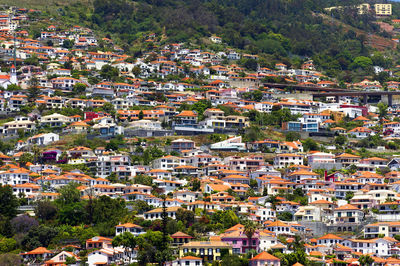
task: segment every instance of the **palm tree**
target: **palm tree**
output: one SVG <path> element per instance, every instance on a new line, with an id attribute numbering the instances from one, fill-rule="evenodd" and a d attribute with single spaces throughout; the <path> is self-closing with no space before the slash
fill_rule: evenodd
<path id="1" fill-rule="evenodd" d="M 244 224 L 244 234 L 247 236 L 248 240 L 248 250 L 251 250 L 252 245 L 251 240 L 256 231 L 256 226 L 253 221 L 249 220 L 247 220 Z"/>
<path id="2" fill-rule="evenodd" d="M 203 201 L 204 215 L 207 215 L 207 207 L 209 201 L 210 203 L 210 198 L 208 193 L 203 193 Z"/>

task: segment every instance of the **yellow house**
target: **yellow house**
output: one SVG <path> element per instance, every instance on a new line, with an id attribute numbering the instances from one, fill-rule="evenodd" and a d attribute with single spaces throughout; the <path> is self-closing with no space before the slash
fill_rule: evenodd
<path id="1" fill-rule="evenodd" d="M 190 252 L 194 253 L 197 257 L 201 257 L 206 263 L 206 261 L 211 262 L 217 260 L 221 260 L 222 255 L 227 254 L 232 254 L 232 246 L 224 242 L 220 241 L 194 241 L 192 242 L 186 243 L 181 246 L 179 250 L 179 257 L 183 257 L 186 253 Z"/>
<path id="2" fill-rule="evenodd" d="M 366 3 L 362 4 L 361 4 L 357 6 L 358 12 L 358 14 L 364 14 L 368 13 L 370 9 L 370 5 Z"/>
<path id="3" fill-rule="evenodd" d="M 375 12 L 376 16 L 391 16 L 392 14 L 392 4 L 375 4 Z"/>
<path id="4" fill-rule="evenodd" d="M 90 127 L 86 122 L 82 121 L 77 121 L 79 122 L 75 122 L 71 124 L 70 125 L 69 127 L 75 131 L 79 133 L 86 132 L 88 128 L 89 127 Z"/>
<path id="5" fill-rule="evenodd" d="M 243 116 L 239 116 L 231 115 L 225 117 L 226 125 L 226 127 L 231 128 L 237 127 L 238 128 L 242 128 L 249 127 L 250 124 L 249 121 L 248 117 Z"/>

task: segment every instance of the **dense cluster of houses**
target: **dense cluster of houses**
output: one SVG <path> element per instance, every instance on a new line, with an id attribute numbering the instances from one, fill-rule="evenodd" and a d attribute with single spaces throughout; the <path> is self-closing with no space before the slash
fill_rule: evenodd
<path id="1" fill-rule="evenodd" d="M 0 185 L 11 185 L 16 196 L 27 198 L 29 203 L 43 199 L 54 200 L 59 196 L 57 189 L 71 182 L 78 183 L 82 198 L 105 195 L 114 198 L 122 198 L 128 202 L 139 200 L 146 202 L 152 209 L 140 215 L 146 220 L 153 221 L 161 218 L 165 205 L 168 217 L 175 218 L 180 207 L 190 210 L 202 209 L 209 212 L 234 210 L 240 215 L 246 215 L 259 226 L 249 245 L 243 226 L 239 224 L 219 235 L 211 236 L 208 242 L 197 242 L 189 235 L 179 232 L 172 236 L 180 258 L 171 265 L 187 260 L 201 263 L 221 259 L 221 249 L 228 249 L 231 254 L 245 254 L 248 249 L 254 249 L 261 254 L 252 259 L 264 258 L 278 266 L 280 260 L 265 252 L 272 249 L 288 253 L 287 243 L 280 242 L 278 236 L 284 236 L 291 240 L 298 234 L 308 241 L 305 246 L 307 255 L 314 260 L 329 263 L 329 255 L 336 254 L 336 259 L 350 263 L 355 261 L 355 255 L 370 254 L 377 261 L 393 260 L 392 256 L 400 253 L 400 243 L 395 238 L 400 229 L 400 194 L 400 162 L 395 158 L 390 160 L 376 157 L 364 158 L 348 153 L 336 154 L 314 151 L 304 153 L 301 141 L 285 142 L 276 142 L 276 153 L 272 164 L 266 162 L 263 154 L 257 153 L 245 157 L 233 156 L 223 158 L 198 148 L 194 142 L 188 139 L 177 139 L 172 141 L 168 149 L 178 152 L 179 156 L 169 155 L 153 160 L 150 165 L 134 165 L 128 155 L 107 151 L 103 148 L 75 147 L 65 151 L 50 149 L 42 152 L 43 160 L 50 162 L 65 152 L 68 164 L 85 163 L 94 175 L 89 175 L 78 170 L 64 171 L 55 164 L 49 163 L 18 165 L 22 151 L 12 156 L 0 155 L 4 164 L 0 169 Z M 99 237 L 87 240 L 87 246 L 96 243 L 99 249 L 87 255 L 89 266 L 99 263 L 124 262 L 135 258 L 135 252 L 111 246 L 111 239 Z M 27 262 L 40 255 L 44 260 L 55 261 L 78 254 L 64 251 L 56 255 L 45 247 L 21 254 Z M 139 225 L 129 224 L 116 225 L 116 235 L 127 232 L 137 235 L 145 232 Z M 34 142 L 45 143 L 57 138 L 58 134 L 49 133 L 30 138 L 27 143 L 17 143 L 22 146 Z M 122 182 L 143 175 L 151 177 L 153 186 Z M 304 192 L 306 203 L 292 201 L 286 198 L 300 190 Z M 199 179 L 201 186 L 194 192 L 184 177 Z M 322 173 L 317 169 L 344 169 L 351 165 L 357 166 L 354 173 L 333 170 Z M 352 238 L 336 235 L 348 232 L 363 232 L 362 238 Z M 155 188 L 168 197 L 165 201 L 151 193 Z M 279 220 L 280 215 L 289 213 L 292 217 L 290 221 Z M 113 183 L 106 178 L 114 172 L 119 182 Z M 189 252 L 195 253 L 198 257 L 183 256 Z M 390 168 L 389 172 L 382 174 L 379 169 Z M 249 195 L 249 190 L 254 190 L 259 196 Z M 271 195 L 276 197 L 276 202 L 270 202 Z M 242 142 L 236 137 L 236 144 Z M 207 201 L 204 195 L 210 195 Z"/>
<path id="2" fill-rule="evenodd" d="M 264 87 L 258 100 L 248 100 L 244 95 L 257 91 L 265 78 L 282 78 L 289 84 L 294 84 L 303 86 L 334 87 L 339 85 L 316 70 L 311 60 L 304 62 L 300 69 L 293 69 L 282 63 L 276 63 L 273 69 L 258 67 L 257 71 L 250 72 L 237 64 L 223 64 L 224 60 L 232 61 L 249 59 L 257 60 L 258 56 L 239 53 L 231 49 L 216 53 L 198 49 L 189 49 L 183 44 L 169 44 L 133 60 L 108 38 L 98 40 L 90 29 L 75 26 L 67 29 L 52 25 L 43 30 L 37 39 L 30 38 L 26 30 L 17 31 L 21 27 L 10 27 L 12 23 L 24 25 L 29 24 L 29 14 L 35 10 L 11 9 L 10 11 L 1 13 L 7 23 L 1 32 L 0 45 L 0 53 L 4 55 L 10 66 L 8 73 L 0 74 L 0 112 L 4 115 L 17 113 L 28 104 L 50 110 L 59 110 L 66 106 L 84 111 L 100 109 L 107 103 L 111 103 L 116 112 L 114 116 L 107 114 L 97 115 L 98 120 L 93 121 L 92 117 L 76 117 L 68 118 L 54 113 L 54 117 L 41 117 L 40 113 L 30 113 L 28 117 L 18 117 L 0 127 L 0 135 L 12 136 L 22 131 L 33 131 L 46 125 L 62 127 L 65 132 L 92 132 L 109 138 L 117 134 L 148 136 L 208 134 L 215 133 L 236 133 L 240 128 L 249 127 L 249 119 L 241 115 L 226 115 L 216 106 L 224 106 L 232 108 L 240 114 L 252 110 L 267 113 L 280 108 L 288 108 L 292 114 L 299 114 L 299 119 L 283 123 L 282 129 L 287 131 L 324 132 L 328 130 L 335 133 L 346 133 L 349 137 L 361 138 L 380 133 L 373 129 L 379 122 L 376 116 L 371 120 L 365 117 L 377 110 L 373 107 L 359 106 L 357 97 L 334 97 L 326 102 L 292 98 L 285 90 L 272 87 Z M 102 80 L 97 83 L 89 82 L 90 75 L 99 77 L 100 70 L 107 65 L 114 67 L 120 71 L 121 82 L 113 82 Z M 193 104 L 201 101 L 209 101 L 212 106 L 203 114 L 188 110 L 179 111 L 182 103 Z M 382 90 L 382 84 L 377 81 L 365 80 L 359 83 L 347 84 L 348 88 L 355 88 L 363 90 Z M 364 123 L 359 127 L 348 130 L 340 127 L 330 127 L 335 123 L 341 121 L 345 116 Z M 384 123 L 386 137 L 397 137 L 397 124 Z M 84 97 L 60 96 L 59 92 L 74 93 L 77 87 L 83 88 Z M 29 97 L 28 88 L 33 86 L 32 79 L 40 90 L 33 102 Z M 390 90 L 398 90 L 399 82 L 391 81 L 384 85 Z M 25 64 L 28 58 L 38 58 L 41 66 Z M 209 82 L 201 84 L 193 83 L 193 77 L 208 78 Z M 187 77 L 178 80 L 166 81 L 166 77 L 180 74 Z M 102 42 L 114 51 L 104 51 L 99 49 L 98 42 Z M 73 71 L 89 71 L 89 76 L 73 74 Z M 6 90 L 11 85 L 18 85 L 21 89 Z M 398 111 L 396 105 L 390 109 L 395 117 Z M 218 44 L 221 38 L 214 36 L 210 39 Z M 131 110 L 140 105 L 146 110 Z M 156 39 L 155 34 L 149 34 L 150 41 Z M 163 99 L 156 98 L 161 92 Z M 66 48 L 66 42 L 72 46 Z M 64 68 L 67 62 L 71 66 Z"/>
<path id="3" fill-rule="evenodd" d="M 357 98 L 343 97 L 318 101 L 297 98 L 285 91 L 272 86 L 259 89 L 265 79 L 282 78 L 286 83 L 312 87 L 337 87 L 336 82 L 318 72 L 310 59 L 297 70 L 279 62 L 271 69 L 258 66 L 256 71 L 248 71 L 235 62 L 239 60 L 257 60 L 259 56 L 241 53 L 228 48 L 221 52 L 187 48 L 183 43 L 165 45 L 134 60 L 108 38 L 98 39 L 90 29 L 77 26 L 69 28 L 49 24 L 37 38 L 31 38 L 30 32 L 21 29 L 29 23 L 29 15 L 37 10 L 11 9 L 0 13 L 0 52 L 9 66 L 7 73 L 0 73 L 0 113 L 10 118 L 0 124 L 0 138 L 19 139 L 10 153 L 0 155 L 0 185 L 10 185 L 17 197 L 26 198 L 29 205 L 38 200 L 55 200 L 59 196 L 58 189 L 70 183 L 77 183 L 82 198 L 105 195 L 114 198 L 121 198 L 129 202 L 140 200 L 151 206 L 151 210 L 139 215 L 146 220 L 153 221 L 162 218 L 164 203 L 168 217 L 175 218 L 181 208 L 194 211 L 201 208 L 207 212 L 235 210 L 238 215 L 246 216 L 258 226 L 251 239 L 246 235 L 244 225 L 238 224 L 219 234 L 210 235 L 206 241 L 197 241 L 190 235 L 179 231 L 171 236 L 177 259 L 165 264 L 174 266 L 183 265 L 198 266 L 222 259 L 223 251 L 232 254 L 244 254 L 253 248 L 259 254 L 250 259 L 250 265 L 280 265 L 280 259 L 270 254 L 272 250 L 286 254 L 292 252 L 289 247 L 298 235 L 305 241 L 305 252 L 310 260 L 327 265 L 342 263 L 356 266 L 361 255 L 369 254 L 377 265 L 398 265 L 400 225 L 400 157 L 359 157 L 354 150 L 339 153 L 336 144 L 325 145 L 323 150 L 305 150 L 301 139 L 290 141 L 271 139 L 244 141 L 240 134 L 253 123 L 245 113 L 253 111 L 269 114 L 281 109 L 287 109 L 298 118 L 282 123 L 281 132 L 319 133 L 328 132 L 334 136 L 344 136 L 351 141 L 357 141 L 373 136 L 379 136 L 385 141 L 395 140 L 400 134 L 397 106 L 390 107 L 385 118 L 378 116 L 379 109 L 373 105 L 360 105 Z M 111 245 L 112 238 L 98 236 L 87 240 L 85 246 L 69 246 L 67 250 L 51 250 L 41 247 L 20 254 L 25 263 L 40 260 L 46 265 L 82 265 L 79 250 L 88 249 L 87 265 L 127 264 L 136 261 L 137 250 Z M 147 165 L 136 164 L 132 159 L 132 154 L 142 156 L 143 152 L 111 151 L 103 147 L 92 148 L 79 146 L 64 150 L 60 144 L 65 136 L 75 134 L 108 139 L 122 134 L 127 142 L 140 138 L 169 136 L 170 143 L 159 147 L 167 155 L 154 159 Z M 376 81 L 364 81 L 346 86 L 363 90 L 382 90 L 382 85 L 391 90 L 398 90 L 400 82 L 380 83 Z M 229 136 L 209 145 L 194 142 L 192 135 L 221 133 Z M 121 223 L 115 227 L 115 236 L 128 231 L 136 236 L 146 232 L 141 226 L 130 223 Z M 118 69 L 121 80 L 113 82 L 101 78 L 101 71 L 108 65 Z M 137 184 L 133 181 L 136 176 L 151 176 L 152 185 Z M 89 171 L 73 170 L 65 171 L 59 165 L 85 165 Z M 187 107 L 198 103 L 211 103 L 202 113 Z M 66 115 L 62 112 L 65 107 L 81 111 L 83 115 Z M 344 128 L 336 125 L 345 120 L 357 126 Z M 35 157 L 35 162 L 26 163 L 23 159 L 26 153 Z M 32 100 L 30 89 L 34 85 L 40 90 Z M 199 189 L 192 189 L 190 180 L 199 180 Z M 34 110 L 25 115 L 20 113 L 29 104 Z M 213 36 L 209 39 L 216 44 L 223 42 L 219 36 Z M 140 145 L 144 150 L 154 145 L 143 141 Z M 157 36 L 150 33 L 147 40 L 156 42 Z M 261 93 L 259 99 L 250 99 L 246 96 Z M 226 156 L 221 156 L 222 152 L 242 152 Z M 37 59 L 39 64 L 26 64 L 29 60 Z M 87 71 L 90 75 L 77 74 L 73 71 Z M 108 47 L 107 51 L 101 51 L 99 43 Z M 116 183 L 109 180 L 110 175 L 115 175 Z M 290 199 L 294 194 L 304 201 Z M 169 79 L 172 75 L 183 76 L 178 79 Z M 234 114 L 226 113 L 225 108 L 232 110 Z M 196 79 L 208 80 L 199 84 Z M 91 76 L 99 80 L 92 83 Z M 165 202 L 159 194 L 167 196 Z M 33 147 L 40 147 L 36 154 Z M 286 237 L 285 243 L 280 236 Z"/>

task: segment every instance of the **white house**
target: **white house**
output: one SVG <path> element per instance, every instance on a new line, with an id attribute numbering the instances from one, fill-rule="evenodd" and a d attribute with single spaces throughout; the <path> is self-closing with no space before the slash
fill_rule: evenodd
<path id="1" fill-rule="evenodd" d="M 143 215 L 146 220 L 151 220 L 162 219 L 163 208 L 157 208 L 144 213 L 144 215 Z M 176 219 L 176 212 L 182 207 L 168 207 L 167 209 L 166 207 L 167 217 L 174 219 Z"/>
<path id="2" fill-rule="evenodd" d="M 57 113 L 53 113 L 53 114 L 41 117 L 40 120 L 40 124 L 43 126 L 57 127 L 61 127 L 61 126 L 71 122 L 71 118 L 67 116 L 62 115 Z"/>
<path id="3" fill-rule="evenodd" d="M 186 165 L 186 161 L 185 158 L 183 158 L 175 156 L 168 155 L 154 160 L 152 161 L 152 165 L 154 169 L 169 170 L 175 170 L 173 169 L 179 166 Z"/>
<path id="4" fill-rule="evenodd" d="M 137 256 L 133 255 L 132 257 L 132 253 L 136 253 L 134 252 L 129 252 L 130 254 L 127 252 L 125 252 L 125 249 L 120 247 L 115 247 L 117 248 L 104 248 L 90 252 L 87 257 L 88 258 L 87 263 L 90 266 L 102 265 L 119 264 L 123 264 L 133 262 L 133 258 Z"/>
<path id="5" fill-rule="evenodd" d="M 75 263 L 69 264 L 67 265 L 75 266 L 79 266 L 80 264 L 81 259 L 73 253 L 71 252 L 65 251 L 63 251 L 51 258 L 47 261 L 45 261 L 45 265 L 65 265 L 66 263 L 67 258 L 71 258 L 75 259 Z"/>
<path id="6" fill-rule="evenodd" d="M 277 154 L 274 159 L 274 166 L 278 168 L 282 168 L 287 167 L 291 165 L 303 165 L 303 156 L 296 154 L 288 153 L 285 153 L 281 154 Z"/>
<path id="7" fill-rule="evenodd" d="M 134 235 L 135 236 L 139 236 L 137 235 L 145 233 L 145 230 L 141 226 L 134 224 L 130 223 L 126 223 L 124 224 L 120 224 L 116 226 L 115 225 L 116 232 L 115 230 L 116 235 L 122 234 L 123 233 L 128 232 Z"/>
<path id="8" fill-rule="evenodd" d="M 202 266 L 203 264 L 203 262 L 201 258 L 192 256 L 184 256 L 186 257 L 179 258 L 173 261 L 167 262 L 163 265 L 168 266 L 184 266 L 182 265 L 189 266 Z"/>
<path id="9" fill-rule="evenodd" d="M 51 143 L 59 140 L 59 135 L 54 133 L 42 133 L 44 134 L 39 134 L 32 137 L 28 138 L 27 142 L 28 144 L 43 145 L 47 145 Z"/>
<path id="10" fill-rule="evenodd" d="M 362 210 L 361 210 L 357 207 L 350 204 L 345 204 L 347 205 L 344 205 L 334 209 L 334 218 L 333 223 L 338 226 L 342 225 L 346 226 L 347 225 L 356 225 L 360 224 L 363 220 L 364 214 Z"/>

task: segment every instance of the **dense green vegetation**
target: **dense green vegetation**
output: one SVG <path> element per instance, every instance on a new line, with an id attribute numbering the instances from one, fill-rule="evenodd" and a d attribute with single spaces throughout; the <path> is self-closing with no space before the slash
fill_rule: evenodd
<path id="1" fill-rule="evenodd" d="M 380 30 L 375 18 L 372 14 L 358 14 L 357 9 L 351 6 L 365 2 L 358 0 L 347 1 L 339 0 L 298 0 L 294 1 L 274 0 L 264 1 L 250 0 L 246 1 L 236 0 L 121 0 L 91 0 L 87 2 L 54 3 L 40 9 L 46 13 L 57 16 L 57 20 L 67 25 L 81 24 L 96 30 L 100 35 L 111 38 L 135 58 L 162 44 L 173 42 L 183 42 L 211 48 L 217 51 L 225 46 L 211 43 L 206 39 L 213 34 L 222 37 L 223 43 L 247 53 L 258 54 L 260 66 L 273 67 L 276 62 L 281 62 L 298 67 L 305 58 L 312 58 L 319 69 L 326 71 L 326 75 L 338 77 L 341 82 L 357 81 L 372 73 L 371 63 L 387 68 L 398 64 L 396 51 L 386 51 L 383 55 L 373 50 L 369 39 L 371 34 L 383 36 L 390 42 L 391 36 Z M 392 3 L 394 18 L 400 13 L 400 3 Z M 348 8 L 327 12 L 324 8 L 339 5 L 346 6 Z M 32 25 L 32 35 L 39 35 L 41 25 Z M 104 72 L 108 79 L 112 79 L 112 71 Z M 110 49 L 101 40 L 100 48 Z M 153 32 L 155 37 L 146 42 Z M 392 60 L 386 59 L 387 54 Z"/>
<path id="2" fill-rule="evenodd" d="M 293 60 L 293 55 L 313 57 L 320 66 L 326 69 L 332 74 L 338 74 L 339 70 L 347 70 L 352 71 L 358 69 L 365 70 L 364 65 L 357 64 L 360 60 L 359 56 L 368 56 L 368 49 L 364 44 L 367 36 L 357 34 L 352 30 L 346 30 L 334 24 L 325 23 L 323 18 L 317 14 L 324 13 L 323 8 L 335 5 L 340 5 L 344 1 L 328 1 L 312 0 L 284 1 L 280 0 L 264 1 L 251 0 L 247 1 L 235 1 L 169 0 L 158 1 L 154 0 L 128 1 L 94 0 L 94 12 L 91 18 L 93 26 L 110 33 L 116 33 L 124 40 L 131 42 L 142 39 L 143 33 L 155 32 L 158 36 L 165 35 L 172 42 L 178 42 L 190 40 L 196 41 L 211 34 L 218 34 L 230 46 L 241 49 L 251 53 L 264 54 L 269 59 L 284 60 L 290 64 Z M 374 33 L 379 32 L 378 26 L 374 23 L 375 19 L 372 15 L 358 15 L 356 8 L 348 8 L 340 12 L 336 11 L 332 12 L 331 16 L 353 27 Z M 346 1 L 346 5 L 352 3 L 356 4 L 360 1 Z"/>

